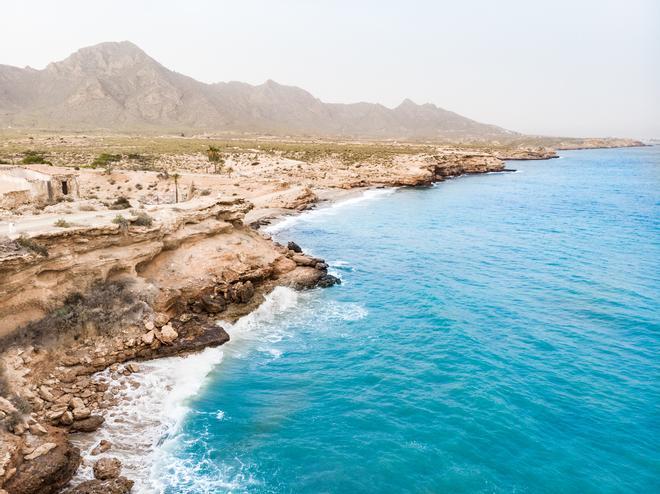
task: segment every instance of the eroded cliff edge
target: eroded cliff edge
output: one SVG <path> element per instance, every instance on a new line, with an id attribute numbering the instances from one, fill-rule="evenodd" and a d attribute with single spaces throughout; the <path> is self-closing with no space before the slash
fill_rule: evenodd
<path id="1" fill-rule="evenodd" d="M 89 376 L 117 363 L 179 354 L 225 343 L 230 336 L 214 322 L 218 317 L 231 321 L 253 309 L 276 284 L 299 289 L 330 285 L 338 281 L 327 273 L 327 265 L 321 260 L 303 254 L 297 246 L 283 247 L 241 223 L 251 205 L 243 200 L 202 198 L 151 212 L 151 224 L 139 226 L 138 213 L 117 221 L 111 216 L 99 215 L 87 224 L 54 230 L 45 225 L 33 235 L 4 244 L 0 262 L 0 342 L 2 349 L 0 416 L 4 429 L 0 443 L 0 483 L 10 494 L 56 492 L 68 482 L 80 462 L 80 453 L 68 443 L 66 432 L 95 430 L 103 423 L 102 410 L 116 403 L 106 387 L 90 381 Z"/>
<path id="2" fill-rule="evenodd" d="M 65 486 L 81 462 L 80 453 L 67 440 L 67 433 L 91 431 L 103 425 L 103 410 L 118 403 L 108 383 L 90 378 L 93 374 L 109 367 L 112 373 L 133 373 L 140 369 L 134 361 L 184 353 L 227 342 L 230 336 L 216 323 L 216 319 L 233 320 L 255 308 L 273 287 L 280 284 L 300 289 L 335 284 L 323 261 L 303 254 L 295 244 L 281 246 L 246 225 L 246 214 L 258 218 L 257 224 L 284 211 L 300 211 L 318 202 L 322 189 L 350 189 L 369 186 L 420 186 L 469 173 L 486 173 L 505 169 L 500 157 L 481 152 L 453 152 L 412 156 L 395 156 L 387 163 L 357 163 L 352 166 L 330 167 L 332 175 L 317 165 L 301 168 L 295 161 L 280 163 L 297 171 L 283 170 L 284 175 L 298 179 L 290 182 L 268 180 L 267 186 L 250 188 L 255 182 L 247 181 L 240 190 L 246 194 L 191 196 L 179 204 L 142 205 L 119 212 L 111 209 L 68 211 L 67 204 L 57 204 L 37 214 L 20 216 L 21 238 L 3 244 L 0 256 L 0 340 L 3 345 L 0 414 L 5 429 L 0 440 L 0 485 L 10 493 L 58 492 Z M 155 173 L 119 171 L 101 175 L 90 171 L 80 175 L 81 187 L 99 191 L 101 181 L 154 180 L 154 191 L 160 187 Z M 129 492 L 133 483 L 117 474 L 75 486 L 70 492 Z M 216 191 L 228 187 L 220 180 L 206 176 L 204 186 Z M 52 223 L 64 213 L 65 227 Z M 543 154 L 531 158 L 540 159 L 551 157 Z"/>

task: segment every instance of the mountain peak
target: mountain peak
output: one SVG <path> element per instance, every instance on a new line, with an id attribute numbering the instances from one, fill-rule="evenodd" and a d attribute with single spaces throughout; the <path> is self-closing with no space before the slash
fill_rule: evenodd
<path id="1" fill-rule="evenodd" d="M 416 107 L 418 106 L 415 102 L 408 98 L 405 98 L 402 102 L 398 107 L 399 108 L 412 107 Z"/>
<path id="2" fill-rule="evenodd" d="M 49 64 L 48 70 L 59 72 L 65 71 L 86 72 L 94 73 L 111 71 L 115 72 L 130 66 L 137 66 L 149 63 L 154 64 L 158 63 L 148 56 L 145 52 L 132 42 L 128 41 L 122 41 L 120 42 L 105 42 L 80 49 L 62 61 Z"/>

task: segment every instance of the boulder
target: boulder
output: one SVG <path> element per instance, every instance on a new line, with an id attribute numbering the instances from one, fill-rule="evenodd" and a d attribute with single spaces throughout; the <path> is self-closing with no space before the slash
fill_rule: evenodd
<path id="1" fill-rule="evenodd" d="M 287 248 L 290 250 L 297 253 L 301 253 L 303 252 L 301 247 L 296 243 L 292 241 L 290 241 L 289 243 L 288 241 Z"/>
<path id="2" fill-rule="evenodd" d="M 312 267 L 316 265 L 320 260 L 301 254 L 294 254 L 291 258 L 297 265 L 302 266 L 307 266 Z"/>
<path id="3" fill-rule="evenodd" d="M 325 288 L 330 287 L 336 284 L 341 284 L 341 280 L 338 278 L 334 276 L 328 274 L 324 274 L 319 280 L 317 284 L 318 287 Z"/>
<path id="4" fill-rule="evenodd" d="M 86 407 L 81 407 L 83 408 L 74 408 L 72 411 L 73 416 L 74 420 L 79 420 L 86 419 L 91 416 L 91 411 L 90 409 Z"/>
<path id="5" fill-rule="evenodd" d="M 55 401 L 55 397 L 50 390 L 45 386 L 40 386 L 38 393 L 39 397 L 46 401 L 51 402 Z"/>
<path id="6" fill-rule="evenodd" d="M 81 462 L 80 451 L 72 446 L 67 440 L 60 436 L 55 439 L 56 447 L 48 446 L 48 451 L 29 461 L 25 461 L 19 465 L 15 473 L 2 487 L 11 494 L 53 494 L 60 491 L 72 478 Z M 37 451 L 36 448 L 32 455 Z"/>
<path id="7" fill-rule="evenodd" d="M 99 442 L 99 443 L 91 452 L 91 456 L 96 456 L 110 450 L 112 445 L 110 441 L 104 439 Z"/>
<path id="8" fill-rule="evenodd" d="M 102 458 L 95 462 L 93 467 L 94 477 L 99 480 L 108 480 L 118 478 L 121 472 L 122 465 L 120 460 L 116 458 Z"/>
<path id="9" fill-rule="evenodd" d="M 46 428 L 38 422 L 33 424 L 29 425 L 29 430 L 31 434 L 36 435 L 46 435 L 48 432 Z"/>
<path id="10" fill-rule="evenodd" d="M 81 409 L 85 408 L 85 405 L 82 399 L 78 397 L 73 397 L 69 402 L 69 407 L 74 410 L 77 409 Z"/>
<path id="11" fill-rule="evenodd" d="M 73 415 L 70 411 L 66 410 L 60 417 L 60 423 L 64 425 L 70 425 L 73 423 L 74 419 Z"/>
<path id="12" fill-rule="evenodd" d="M 170 318 L 164 313 L 156 313 L 154 320 L 154 322 L 155 326 L 159 328 L 165 325 L 169 322 Z"/>
<path id="13" fill-rule="evenodd" d="M 73 421 L 71 428 L 72 431 L 83 432 L 92 432 L 96 430 L 103 424 L 104 420 L 103 416 L 97 415 L 93 415 L 85 419 Z"/>
<path id="14" fill-rule="evenodd" d="M 178 336 L 178 334 L 169 323 L 161 327 L 161 329 L 158 338 L 161 342 L 167 344 L 171 344 Z"/>
<path id="15" fill-rule="evenodd" d="M 119 478 L 104 481 L 98 480 L 92 480 L 86 481 L 73 488 L 68 491 L 68 494 L 127 494 L 131 492 L 134 482 L 124 477 L 117 477 Z"/>
<path id="16" fill-rule="evenodd" d="M 143 334 L 141 338 L 143 342 L 147 345 L 151 345 L 153 343 L 155 336 L 155 331 L 151 330 L 144 334 Z"/>

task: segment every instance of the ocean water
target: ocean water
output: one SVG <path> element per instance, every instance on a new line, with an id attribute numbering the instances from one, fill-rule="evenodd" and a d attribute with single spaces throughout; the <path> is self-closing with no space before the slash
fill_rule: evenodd
<path id="1" fill-rule="evenodd" d="M 158 436 L 157 447 L 144 447 L 152 466 L 139 482 L 137 492 L 204 493 L 660 493 L 660 148 L 563 152 L 559 160 L 509 163 L 519 172 L 466 176 L 427 188 L 372 191 L 360 199 L 299 216 L 272 228 L 273 235 L 282 241 L 295 240 L 307 251 L 325 258 L 343 282 L 341 286 L 301 293 L 278 287 L 258 311 L 227 328 L 233 340 L 226 346 L 184 359 L 170 359 L 146 364 L 148 387 L 159 392 L 161 401 L 150 400 L 148 416 L 162 425 L 147 429 Z"/>

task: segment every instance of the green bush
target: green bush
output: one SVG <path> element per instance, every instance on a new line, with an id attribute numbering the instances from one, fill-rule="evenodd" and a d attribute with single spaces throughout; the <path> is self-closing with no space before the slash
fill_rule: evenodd
<path id="1" fill-rule="evenodd" d="M 22 164 L 51 164 L 51 162 L 47 161 L 45 153 L 39 151 L 29 150 L 25 152 L 21 161 Z"/>
<path id="2" fill-rule="evenodd" d="M 129 222 L 125 217 L 121 215 L 117 215 L 112 221 L 114 223 L 120 225 L 120 227 L 124 228 L 128 227 Z"/>
<path id="3" fill-rule="evenodd" d="M 153 222 L 153 218 L 146 213 L 142 212 L 141 211 L 133 221 L 132 219 L 132 224 L 138 226 L 143 226 L 148 227 L 152 226 Z"/>
<path id="4" fill-rule="evenodd" d="M 122 156 L 121 154 L 115 154 L 103 153 L 98 156 L 94 160 L 90 166 L 93 168 L 102 167 L 108 167 L 113 163 L 117 162 L 121 160 Z"/>
<path id="5" fill-rule="evenodd" d="M 126 197 L 122 196 L 119 196 L 109 207 L 109 208 L 114 210 L 127 209 L 131 207 L 131 205 L 129 201 Z"/>

